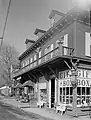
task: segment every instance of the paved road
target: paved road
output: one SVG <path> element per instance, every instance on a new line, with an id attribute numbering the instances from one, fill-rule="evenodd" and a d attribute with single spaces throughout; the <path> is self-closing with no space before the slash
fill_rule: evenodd
<path id="1" fill-rule="evenodd" d="M 20 110 L 21 109 L 15 108 L 4 103 L 0 102 L 0 120 L 49 120 L 49 119 L 44 118 L 38 115 L 31 113 L 29 113 L 29 114 L 25 112 Z"/>

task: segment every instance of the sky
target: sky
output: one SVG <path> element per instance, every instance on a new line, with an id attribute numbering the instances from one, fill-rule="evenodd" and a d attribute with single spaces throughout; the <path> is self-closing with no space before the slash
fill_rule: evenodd
<path id="1" fill-rule="evenodd" d="M 20 54 L 24 52 L 26 48 L 25 41 L 27 39 L 36 40 L 36 36 L 34 34 L 35 29 L 37 28 L 45 30 L 48 30 L 49 28 L 49 21 L 48 17 L 50 13 L 52 10 L 56 10 L 60 11 L 64 13 L 68 12 L 73 6 L 73 4 L 72 0 L 11 0 L 10 12 L 9 13 L 7 24 L 4 37 L 4 42 L 6 42 L 14 46 L 15 46 L 17 52 L 21 53 Z M 2 36 L 2 34 L 6 12 L 9 0 L 0 0 L 0 36 Z"/>

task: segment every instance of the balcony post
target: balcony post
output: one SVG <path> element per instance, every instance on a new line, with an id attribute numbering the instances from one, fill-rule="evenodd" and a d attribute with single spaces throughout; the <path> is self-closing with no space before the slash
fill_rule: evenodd
<path id="1" fill-rule="evenodd" d="M 63 43 L 64 42 L 60 41 L 59 46 L 59 54 L 62 55 L 63 53 L 63 46 L 62 48 Z"/>
<path id="2" fill-rule="evenodd" d="M 73 111 L 72 109 L 73 113 L 73 116 L 77 117 L 77 74 L 76 70 L 72 69 L 71 74 L 71 82 L 73 89 Z"/>

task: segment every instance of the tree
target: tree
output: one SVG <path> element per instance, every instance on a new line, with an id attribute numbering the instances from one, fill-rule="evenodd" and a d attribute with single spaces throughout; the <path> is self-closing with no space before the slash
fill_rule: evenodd
<path id="1" fill-rule="evenodd" d="M 18 51 L 17 53 L 15 47 L 5 43 L 3 43 L 0 49 L 0 71 L 1 79 L 4 79 L 7 85 L 10 85 L 12 81 L 11 79 L 13 78 L 11 78 L 12 66 L 15 66 L 19 63 L 18 58 Z"/>

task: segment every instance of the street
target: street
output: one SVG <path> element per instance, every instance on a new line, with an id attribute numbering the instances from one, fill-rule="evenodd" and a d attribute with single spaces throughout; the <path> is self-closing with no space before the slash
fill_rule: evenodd
<path id="1" fill-rule="evenodd" d="M 29 114 L 17 108 L 15 108 L 11 106 L 10 106 L 7 104 L 0 102 L 0 120 L 48 120 L 48 118 L 44 118 L 38 115 L 31 113 L 29 113 Z"/>

